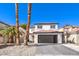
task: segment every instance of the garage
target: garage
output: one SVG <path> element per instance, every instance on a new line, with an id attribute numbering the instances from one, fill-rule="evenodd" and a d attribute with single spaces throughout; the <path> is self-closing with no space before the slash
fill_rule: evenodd
<path id="1" fill-rule="evenodd" d="M 63 33 L 61 32 L 34 32 L 34 37 L 33 41 L 34 39 L 34 44 L 43 43 L 62 43 L 63 39 L 62 37 Z"/>
<path id="2" fill-rule="evenodd" d="M 57 35 L 38 35 L 38 43 L 57 43 Z"/>

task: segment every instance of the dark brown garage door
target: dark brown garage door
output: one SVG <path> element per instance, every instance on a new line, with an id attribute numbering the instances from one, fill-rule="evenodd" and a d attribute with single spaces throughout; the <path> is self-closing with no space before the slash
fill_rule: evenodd
<path id="1" fill-rule="evenodd" d="M 57 35 L 39 35 L 38 38 L 38 42 L 41 43 L 57 43 Z"/>

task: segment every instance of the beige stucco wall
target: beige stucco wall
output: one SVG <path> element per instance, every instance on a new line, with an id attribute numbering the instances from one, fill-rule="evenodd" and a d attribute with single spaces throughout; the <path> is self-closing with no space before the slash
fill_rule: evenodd
<path id="1" fill-rule="evenodd" d="M 31 35 L 29 35 L 29 40 L 32 41 L 33 41 L 33 36 Z"/>
<path id="2" fill-rule="evenodd" d="M 72 34 L 68 37 L 68 41 L 72 42 L 76 44 L 79 44 L 79 34 Z M 67 40 L 67 38 L 64 39 Z"/>
<path id="3" fill-rule="evenodd" d="M 0 36 L 0 44 L 3 43 L 3 37 Z"/>
<path id="4" fill-rule="evenodd" d="M 38 34 L 34 34 L 34 44 L 38 44 Z"/>

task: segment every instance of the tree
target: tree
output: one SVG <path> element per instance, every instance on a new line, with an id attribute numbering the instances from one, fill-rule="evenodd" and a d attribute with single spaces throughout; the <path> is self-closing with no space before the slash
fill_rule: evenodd
<path id="1" fill-rule="evenodd" d="M 5 29 L 0 31 L 0 33 L 3 37 L 4 38 L 4 42 L 5 44 L 8 43 L 14 43 L 14 38 L 16 34 L 16 30 L 15 27 L 11 26 L 13 27 L 9 27 Z"/>
<path id="2" fill-rule="evenodd" d="M 20 27 L 23 27 L 21 28 L 26 29 L 26 24 L 21 24 Z"/>
<path id="3" fill-rule="evenodd" d="M 5 30 L 1 30 L 0 33 L 2 35 L 3 39 L 3 43 L 6 44 L 9 40 L 9 32 L 11 32 L 7 29 L 3 29 Z"/>
<path id="4" fill-rule="evenodd" d="M 28 4 L 28 22 L 26 28 L 26 32 L 24 41 L 24 45 L 28 45 L 29 35 L 30 21 L 31 17 L 30 18 L 31 14 L 31 5 L 33 4 L 29 3 Z"/>
<path id="5" fill-rule="evenodd" d="M 14 37 L 16 37 L 15 34 L 16 36 L 16 31 L 15 27 L 11 26 L 13 27 L 10 27 L 8 28 L 9 32 L 9 43 L 14 43 Z"/>
<path id="6" fill-rule="evenodd" d="M 20 43 L 19 31 L 19 25 L 18 14 L 18 3 L 15 4 L 16 10 L 16 45 L 19 45 Z"/>

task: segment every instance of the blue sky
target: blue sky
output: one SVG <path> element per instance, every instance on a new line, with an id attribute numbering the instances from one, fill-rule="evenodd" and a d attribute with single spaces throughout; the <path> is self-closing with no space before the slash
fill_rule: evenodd
<path id="1" fill-rule="evenodd" d="M 79 25 L 79 4 L 75 3 L 74 5 L 74 3 L 70 4 L 66 3 L 50 3 L 52 4 L 48 3 L 38 3 L 34 4 L 33 2 L 32 7 L 31 21 L 31 25 L 36 24 L 34 23 L 45 22 L 55 22 L 59 23 L 60 26 L 63 26 L 67 24 L 74 25 Z M 9 4 L 9 3 L 5 4 L 1 3 L 3 4 L 0 4 L 0 21 L 2 21 L 11 25 L 15 25 L 16 24 L 15 20 L 16 22 L 15 15 L 15 4 L 11 4 L 13 3 Z M 27 23 L 27 8 L 28 4 L 26 3 L 24 4 L 19 4 L 19 22 L 20 24 Z"/>

